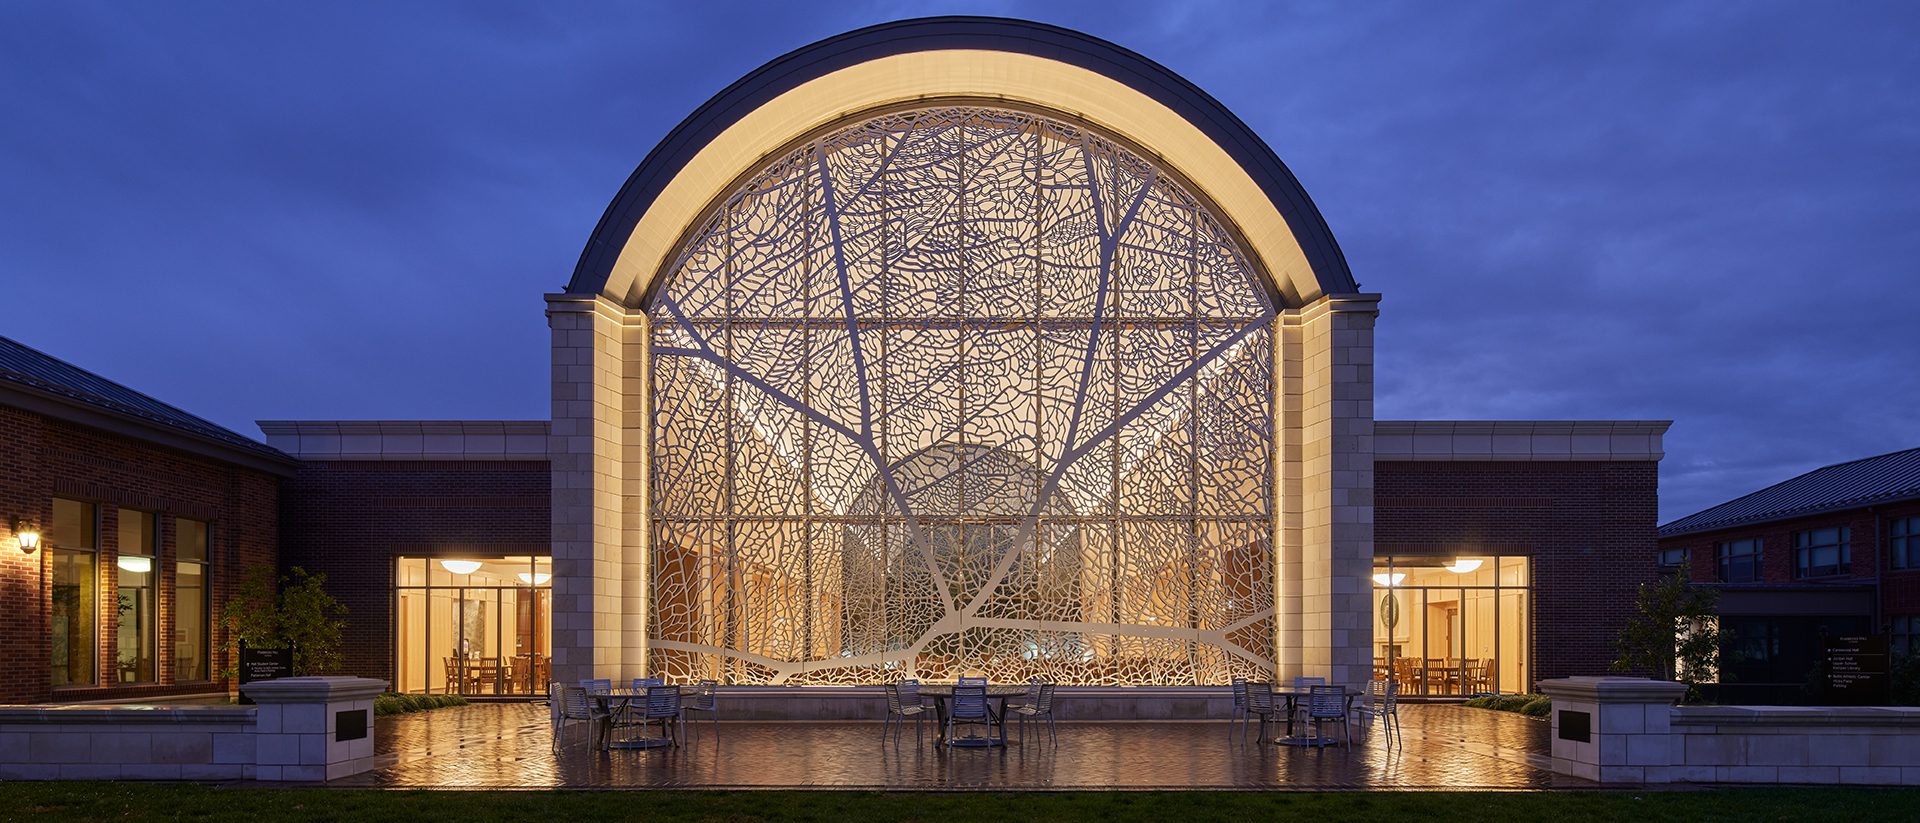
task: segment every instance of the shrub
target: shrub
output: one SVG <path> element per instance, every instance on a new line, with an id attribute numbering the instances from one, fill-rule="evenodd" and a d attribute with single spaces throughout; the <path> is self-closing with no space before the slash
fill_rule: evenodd
<path id="1" fill-rule="evenodd" d="M 1487 695 L 1466 700 L 1463 704 L 1469 707 L 1499 711 L 1519 713 L 1532 717 L 1546 717 L 1550 711 L 1551 701 L 1545 695 L 1529 694 L 1519 695 Z"/>
<path id="2" fill-rule="evenodd" d="M 468 701 L 463 697 L 457 695 L 437 694 L 411 694 L 385 693 L 375 697 L 375 715 L 384 716 L 416 712 L 451 706 L 467 705 Z"/>

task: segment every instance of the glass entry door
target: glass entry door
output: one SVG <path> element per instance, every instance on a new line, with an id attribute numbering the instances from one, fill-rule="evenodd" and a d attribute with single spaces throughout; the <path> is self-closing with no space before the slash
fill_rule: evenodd
<path id="1" fill-rule="evenodd" d="M 396 689 L 403 692 L 478 695 L 528 695 L 545 693 L 550 676 L 550 559 L 544 557 L 400 559 L 396 577 Z"/>

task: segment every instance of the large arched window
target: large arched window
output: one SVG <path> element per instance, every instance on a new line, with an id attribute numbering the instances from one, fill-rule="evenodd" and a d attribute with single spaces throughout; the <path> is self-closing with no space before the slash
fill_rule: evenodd
<path id="1" fill-rule="evenodd" d="M 1274 298 L 1228 228 L 1175 173 L 1118 140 L 1063 115 L 949 105 L 869 115 L 839 126 L 761 165 L 689 235 L 651 300 L 651 668 L 663 675 L 738 683 L 869 683 L 902 675 L 941 679 L 976 671 L 1004 681 L 1040 675 L 1068 684 L 1193 684 L 1272 672 L 1274 473 Z"/>

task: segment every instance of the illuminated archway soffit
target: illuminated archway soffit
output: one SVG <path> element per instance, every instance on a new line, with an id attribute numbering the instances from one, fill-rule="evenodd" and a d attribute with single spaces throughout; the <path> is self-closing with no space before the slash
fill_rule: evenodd
<path id="1" fill-rule="evenodd" d="M 1013 20 L 961 17 L 903 21 L 850 32 L 797 50 L 762 67 L 710 100 L 668 135 L 630 177 L 590 237 L 567 291 L 575 294 L 599 294 L 633 307 L 639 304 L 689 229 L 742 174 L 796 139 L 863 111 L 918 99 L 968 97 L 1023 102 L 1045 109 L 1068 112 L 1151 151 L 1188 178 L 1197 192 L 1218 204 L 1287 305 L 1301 305 L 1323 295 L 1354 291 L 1353 278 L 1326 224 L 1297 181 L 1259 137 L 1210 96 L 1154 62 L 1110 43 L 1057 27 Z"/>

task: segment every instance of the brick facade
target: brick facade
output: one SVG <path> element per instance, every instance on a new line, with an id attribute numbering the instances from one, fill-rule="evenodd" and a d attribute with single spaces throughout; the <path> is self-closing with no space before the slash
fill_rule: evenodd
<path id="1" fill-rule="evenodd" d="M 1523 555 L 1532 559 L 1532 679 L 1608 674 L 1616 638 L 1631 612 L 1638 586 L 1656 579 L 1657 463 L 1653 461 L 1378 461 L 1375 471 L 1375 555 Z"/>
<path id="2" fill-rule="evenodd" d="M 47 623 L 52 587 L 48 548 L 24 555 L 11 538 L 0 547 L 0 656 L 0 703 L 139 698 L 226 690 L 225 682 L 174 683 L 172 631 L 176 517 L 210 522 L 212 674 L 225 667 L 224 636 L 219 629 L 220 608 L 250 566 L 276 564 L 278 478 L 269 473 L 171 449 L 12 407 L 0 407 L 0 519 L 25 518 L 45 528 L 52 520 L 54 496 L 97 504 L 99 515 L 96 603 L 115 603 L 119 507 L 156 512 L 160 526 L 156 683 L 120 685 L 111 681 L 116 675 L 118 610 L 100 607 L 96 627 L 96 685 L 52 689 L 49 671 L 51 644 Z"/>
<path id="3" fill-rule="evenodd" d="M 476 557 L 549 554 L 550 468 L 545 460 L 338 460 L 305 462 L 286 483 L 281 507 L 283 565 L 327 574 L 327 589 L 348 607 L 343 674 L 393 679 L 395 558 L 402 557 Z"/>
<path id="4" fill-rule="evenodd" d="M 1879 607 L 1874 617 L 1877 631 L 1885 631 L 1890 617 L 1920 615 L 1920 568 L 1895 569 L 1887 554 L 1888 524 L 1892 519 L 1920 516 L 1920 500 L 1836 511 L 1799 518 L 1668 537 L 1659 540 L 1660 549 L 1686 549 L 1689 554 L 1689 579 L 1701 582 L 1718 581 L 1717 546 L 1724 542 L 1754 538 L 1762 540 L 1761 584 L 1850 584 L 1877 583 Z M 1849 528 L 1850 568 L 1846 574 L 1809 579 L 1795 578 L 1794 535 L 1798 532 L 1839 526 Z"/>

